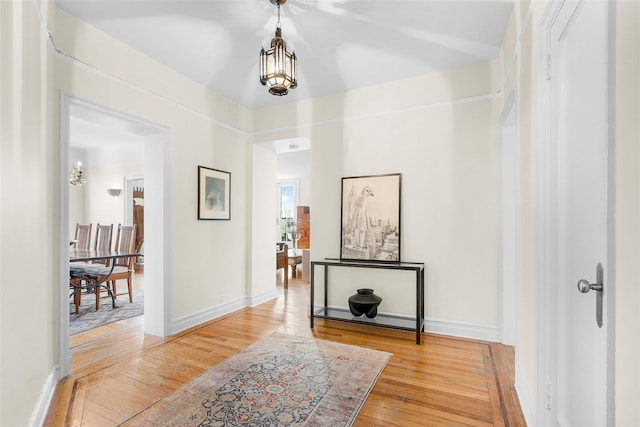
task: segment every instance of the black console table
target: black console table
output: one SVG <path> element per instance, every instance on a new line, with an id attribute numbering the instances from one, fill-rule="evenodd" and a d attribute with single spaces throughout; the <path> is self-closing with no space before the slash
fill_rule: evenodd
<path id="1" fill-rule="evenodd" d="M 420 344 L 421 333 L 424 327 L 424 263 L 403 262 L 393 263 L 345 261 L 339 259 L 327 258 L 323 261 L 312 261 L 310 279 L 310 327 L 314 329 L 314 317 L 374 325 L 406 330 L 416 330 L 416 344 Z M 342 267 L 416 271 L 416 317 L 379 314 L 373 319 L 369 319 L 364 316 L 358 317 L 353 316 L 348 309 L 334 308 L 328 307 L 328 285 L 329 267 Z M 324 266 L 324 306 L 317 310 L 314 305 L 314 275 L 316 266 Z"/>

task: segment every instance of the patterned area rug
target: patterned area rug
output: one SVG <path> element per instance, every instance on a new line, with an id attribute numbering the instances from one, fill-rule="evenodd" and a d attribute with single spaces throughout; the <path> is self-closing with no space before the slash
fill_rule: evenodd
<path id="1" fill-rule="evenodd" d="M 123 426 L 271 426 L 350 426 L 391 355 L 384 352 L 321 340 L 275 333 L 260 340 L 214 367 L 124 423 Z"/>
<path id="2" fill-rule="evenodd" d="M 144 294 L 143 289 L 133 288 L 133 302 L 129 303 L 128 295 L 121 295 L 116 298 L 116 308 L 112 309 L 111 299 L 107 297 L 101 298 L 99 310 L 95 310 L 95 294 L 82 294 L 80 309 L 79 314 L 75 315 L 75 306 L 73 303 L 73 298 L 69 298 L 70 321 L 69 334 L 72 335 L 106 324 L 136 316 L 142 315 L 144 311 Z M 121 284 L 120 287 L 127 286 Z"/>

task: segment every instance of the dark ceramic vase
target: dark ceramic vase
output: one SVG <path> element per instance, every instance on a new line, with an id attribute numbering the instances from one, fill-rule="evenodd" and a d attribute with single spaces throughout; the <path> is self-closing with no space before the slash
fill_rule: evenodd
<path id="1" fill-rule="evenodd" d="M 374 294 L 372 289 L 362 288 L 364 289 L 357 289 L 357 294 L 351 296 L 348 300 L 351 313 L 355 316 L 359 316 L 365 314 L 368 318 L 372 318 L 376 317 L 378 305 L 382 302 L 382 298 Z"/>

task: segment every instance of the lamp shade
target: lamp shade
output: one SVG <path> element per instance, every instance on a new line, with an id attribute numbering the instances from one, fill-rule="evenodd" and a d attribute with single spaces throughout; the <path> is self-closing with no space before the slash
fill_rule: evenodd
<path id="1" fill-rule="evenodd" d="M 117 188 L 109 188 L 111 189 L 107 189 L 107 193 L 111 196 L 115 198 L 117 198 L 121 193 L 121 189 Z"/>

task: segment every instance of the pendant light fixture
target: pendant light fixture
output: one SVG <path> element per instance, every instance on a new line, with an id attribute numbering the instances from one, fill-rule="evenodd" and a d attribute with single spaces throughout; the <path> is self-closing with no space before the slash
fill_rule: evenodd
<path id="1" fill-rule="evenodd" d="M 282 37 L 280 17 L 280 6 L 286 2 L 286 0 L 268 0 L 273 4 L 277 6 L 278 17 L 275 36 L 271 41 L 270 48 L 265 51 L 264 46 L 261 50 L 260 55 L 260 83 L 269 87 L 269 93 L 278 96 L 283 96 L 287 94 L 289 90 L 297 87 L 297 69 L 296 64 L 297 60 L 295 52 L 289 52 L 286 47 L 286 43 Z"/>
<path id="2" fill-rule="evenodd" d="M 77 162 L 77 164 L 73 165 L 70 171 L 69 177 L 69 181 L 71 185 L 81 186 L 82 184 L 86 183 L 86 179 L 83 171 L 81 162 Z"/>

